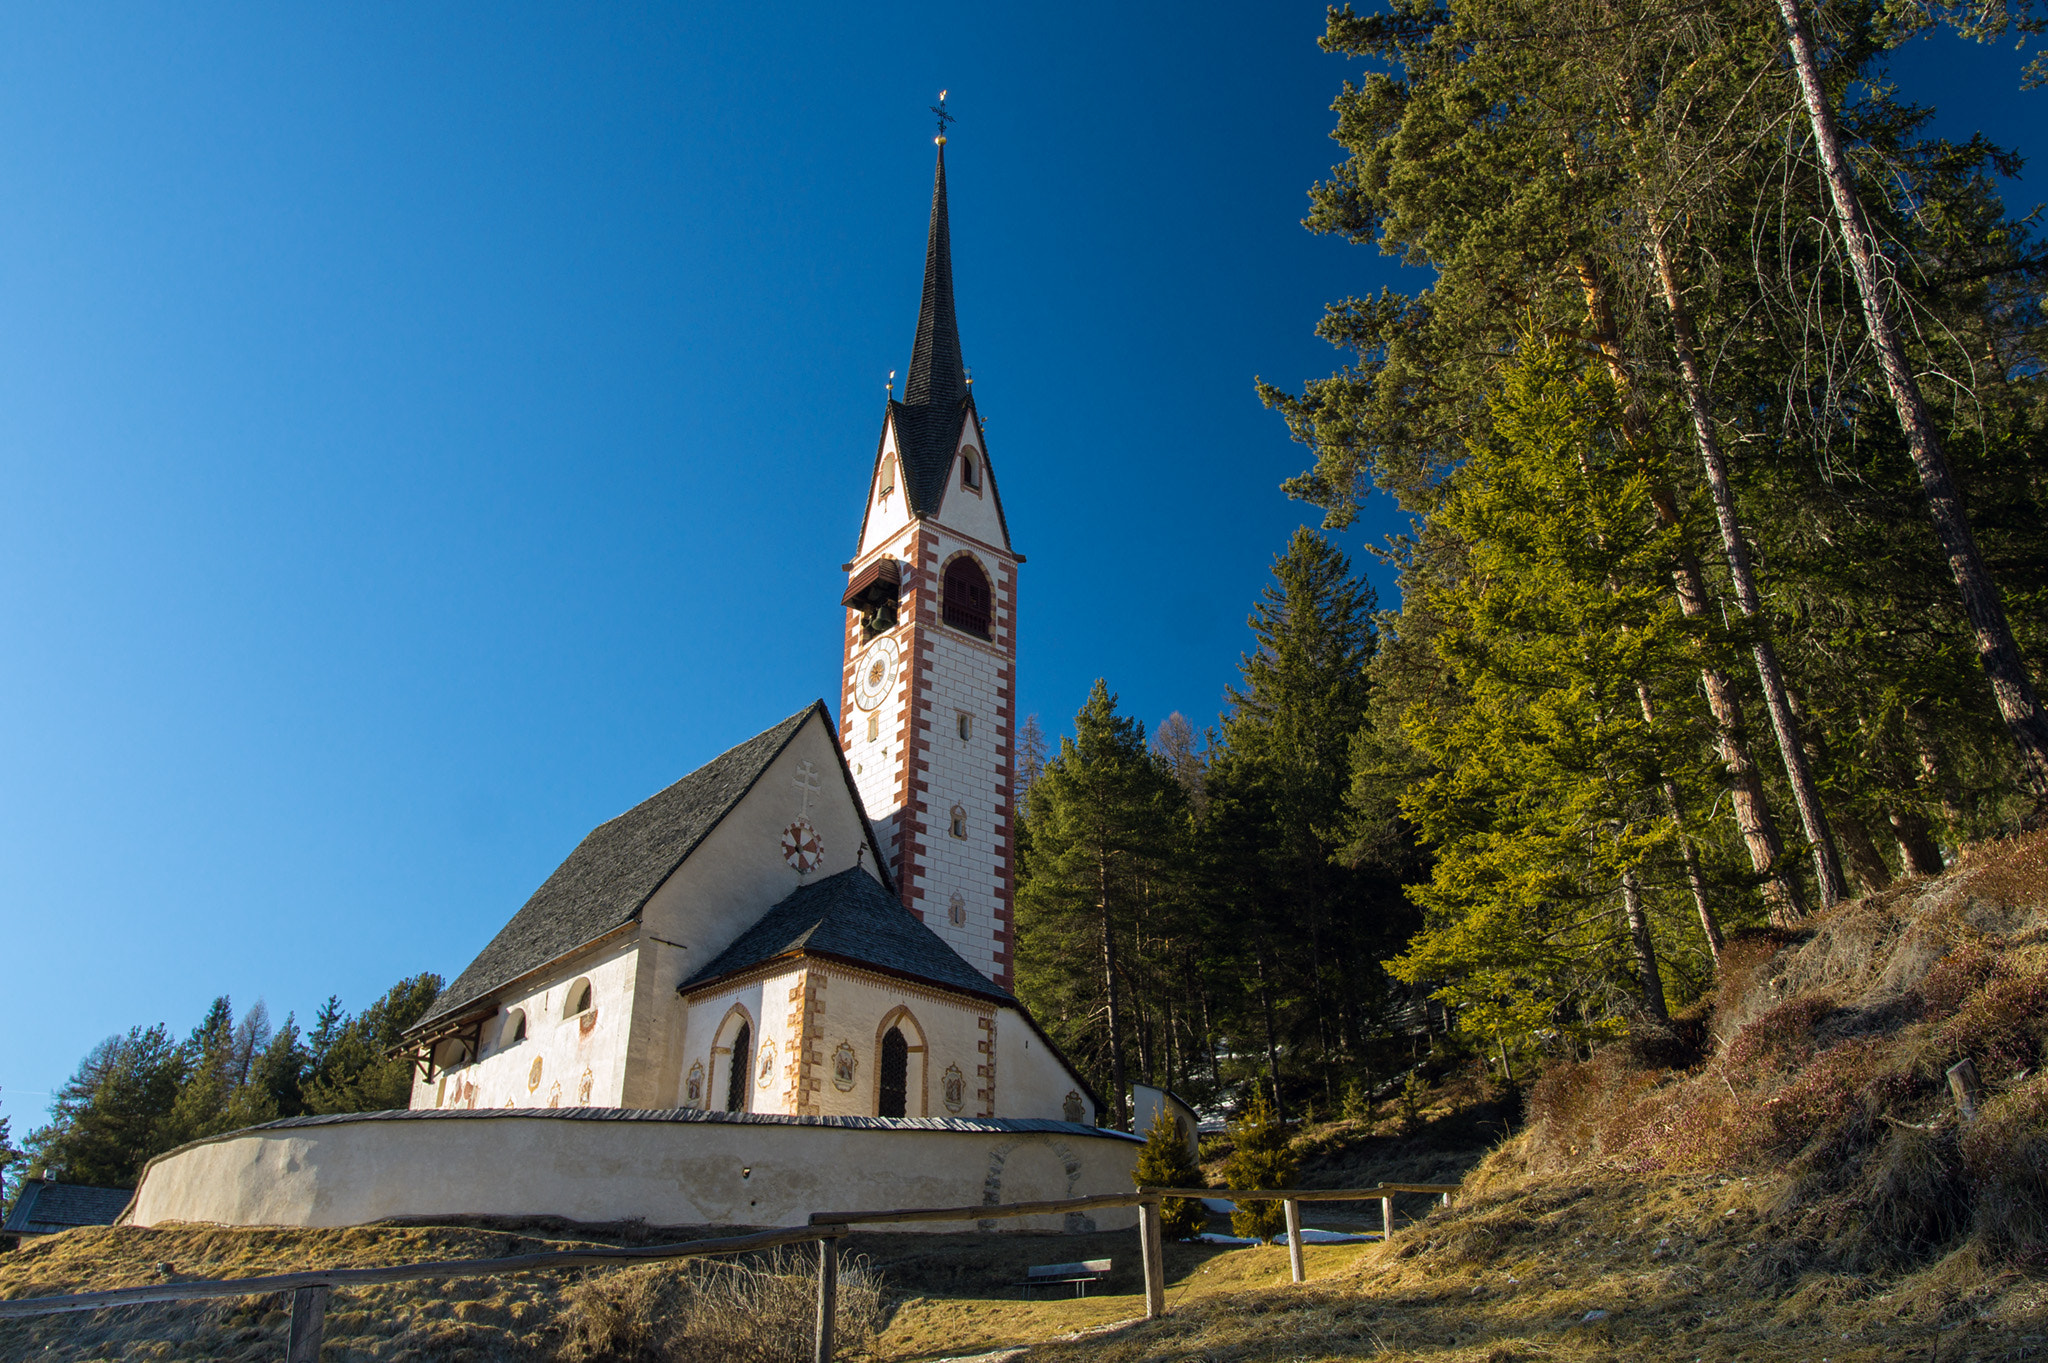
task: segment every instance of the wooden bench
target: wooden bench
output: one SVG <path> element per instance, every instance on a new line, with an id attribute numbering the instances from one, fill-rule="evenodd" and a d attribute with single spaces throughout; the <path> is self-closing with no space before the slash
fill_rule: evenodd
<path id="1" fill-rule="evenodd" d="M 1108 1258 L 1029 1267 L 1026 1279 L 1020 1284 L 1028 1297 L 1036 1288 L 1073 1283 L 1076 1297 L 1085 1297 L 1088 1285 L 1107 1279 L 1114 1261 Z"/>

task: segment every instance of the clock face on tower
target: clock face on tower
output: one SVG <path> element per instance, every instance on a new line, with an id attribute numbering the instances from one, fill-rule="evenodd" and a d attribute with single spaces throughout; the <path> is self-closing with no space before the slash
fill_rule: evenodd
<path id="1" fill-rule="evenodd" d="M 894 685 L 899 662 L 899 651 L 894 639 L 885 637 L 875 641 L 859 659 L 855 681 L 855 702 L 862 710 L 873 710 L 882 704 Z"/>

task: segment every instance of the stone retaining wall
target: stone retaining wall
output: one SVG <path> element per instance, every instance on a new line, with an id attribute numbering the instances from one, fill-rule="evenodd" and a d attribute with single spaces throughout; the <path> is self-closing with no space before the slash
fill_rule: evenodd
<path id="1" fill-rule="evenodd" d="M 223 1135 L 170 1151 L 150 1163 L 121 1223 L 146 1226 L 169 1221 L 336 1228 L 392 1218 L 549 1215 L 593 1223 L 637 1219 L 653 1225 L 800 1226 L 812 1212 L 977 1205 L 1128 1192 L 1140 1142 L 1129 1136 L 1061 1122 L 1009 1119 L 799 1118 L 686 1110 L 559 1109 L 396 1112 L 290 1119 Z M 1119 1230 L 1135 1223 L 1135 1210 L 1118 1207 L 1084 1218 L 1030 1217 L 984 1223 L 989 1230 Z M 903 1226 L 940 1232 L 972 1229 L 971 1222 Z"/>

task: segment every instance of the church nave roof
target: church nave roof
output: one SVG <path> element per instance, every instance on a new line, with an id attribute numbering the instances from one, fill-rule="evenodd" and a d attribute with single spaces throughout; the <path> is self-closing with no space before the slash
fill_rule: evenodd
<path id="1" fill-rule="evenodd" d="M 443 989 L 415 1030 L 423 1030 L 507 984 L 632 921 L 656 890 L 672 875 L 751 788 L 813 715 L 821 715 L 828 731 L 832 724 L 821 700 L 701 766 L 663 790 L 590 832 L 465 970 Z"/>

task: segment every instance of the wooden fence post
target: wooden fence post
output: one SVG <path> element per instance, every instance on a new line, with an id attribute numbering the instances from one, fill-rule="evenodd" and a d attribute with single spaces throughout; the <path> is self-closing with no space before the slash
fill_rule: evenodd
<path id="1" fill-rule="evenodd" d="M 330 1288 L 323 1285 L 297 1288 L 293 1293 L 287 1342 L 286 1363 L 318 1363 L 324 1335 L 324 1316 Z"/>
<path id="2" fill-rule="evenodd" d="M 1145 1280 L 1146 1319 L 1157 1319 L 1165 1315 L 1165 1294 L 1162 1227 L 1162 1204 L 1158 1199 L 1138 1203 L 1142 1261 Z"/>
<path id="3" fill-rule="evenodd" d="M 815 1336 L 814 1363 L 832 1363 L 835 1347 L 836 1307 L 838 1261 L 836 1238 L 822 1238 L 817 1242 L 819 1253 L 817 1310 Z"/>
<path id="4" fill-rule="evenodd" d="M 1964 1121 L 1973 1121 L 1982 1099 L 1981 1083 L 1973 1062 L 1966 1056 L 1946 1071 L 1951 1090 Z"/>
<path id="5" fill-rule="evenodd" d="M 1381 1198 L 1383 1233 L 1383 1242 L 1390 1241 L 1393 1227 L 1393 1197 L 1389 1195 Z"/>
<path id="6" fill-rule="evenodd" d="M 1283 1199 L 1283 1206 L 1287 1234 L 1291 1276 L 1292 1282 L 1298 1284 L 1306 1281 L 1301 1225 L 1300 1204 L 1294 1199 Z"/>

